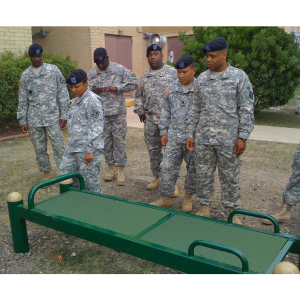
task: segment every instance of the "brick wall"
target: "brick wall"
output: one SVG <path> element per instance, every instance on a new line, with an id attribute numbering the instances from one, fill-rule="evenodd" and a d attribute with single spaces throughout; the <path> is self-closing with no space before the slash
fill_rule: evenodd
<path id="1" fill-rule="evenodd" d="M 21 53 L 29 47 L 32 43 L 32 34 L 31 27 L 12 27 L 0 26 L 0 53 L 2 53 L 6 50 L 11 50 L 11 51 L 16 53 L 21 52 Z"/>

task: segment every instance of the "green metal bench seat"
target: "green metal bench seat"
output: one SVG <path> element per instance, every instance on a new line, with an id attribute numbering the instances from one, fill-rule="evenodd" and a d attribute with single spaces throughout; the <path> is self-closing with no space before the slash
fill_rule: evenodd
<path id="1" fill-rule="evenodd" d="M 21 202 L 9 207 L 15 252 L 25 252 L 29 251 L 25 220 L 33 222 L 110 248 L 188 273 L 271 273 L 276 264 L 282 261 L 289 252 L 300 254 L 300 242 L 299 237 L 280 233 L 278 224 L 275 219 L 268 215 L 241 210 L 237 210 L 231 213 L 227 222 L 198 216 L 190 214 L 106 195 L 93 193 L 85 190 L 83 178 L 78 174 L 68 174 L 39 183 L 31 189 L 28 198 L 28 207 Z M 41 187 L 61 181 L 74 176 L 80 178 L 80 189 L 69 187 L 63 187 L 60 195 L 39 202 L 34 204 L 34 194 Z M 232 216 L 237 213 L 270 219 L 274 224 L 275 232 L 239 225 L 232 223 Z"/>

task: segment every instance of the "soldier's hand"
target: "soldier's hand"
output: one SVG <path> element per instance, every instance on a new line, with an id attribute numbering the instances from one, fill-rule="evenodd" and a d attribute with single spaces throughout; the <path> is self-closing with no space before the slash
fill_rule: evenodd
<path id="1" fill-rule="evenodd" d="M 85 164 L 87 165 L 93 161 L 93 154 L 91 153 L 86 153 L 85 158 Z"/>
<path id="2" fill-rule="evenodd" d="M 186 147 L 189 151 L 193 151 L 194 149 L 194 139 L 192 138 L 188 138 L 186 141 Z"/>
<path id="3" fill-rule="evenodd" d="M 27 133 L 28 131 L 28 125 L 26 124 L 24 125 L 22 125 L 21 129 L 23 134 Z"/>
<path id="4" fill-rule="evenodd" d="M 117 92 L 117 87 L 107 86 L 108 87 L 104 87 L 102 88 L 103 92 Z"/>
<path id="5" fill-rule="evenodd" d="M 139 116 L 140 120 L 140 122 L 145 123 L 146 119 L 146 117 L 145 113 Z"/>
<path id="6" fill-rule="evenodd" d="M 60 120 L 60 126 L 61 128 L 65 128 L 67 124 L 67 120 Z"/>
<path id="7" fill-rule="evenodd" d="M 98 88 L 94 87 L 91 91 L 97 94 L 99 94 L 103 92 L 103 88 Z"/>
<path id="8" fill-rule="evenodd" d="M 167 135 L 162 136 L 160 137 L 162 146 L 166 146 L 168 141 Z"/>
<path id="9" fill-rule="evenodd" d="M 244 140 L 238 139 L 236 142 L 234 149 L 234 153 L 236 156 L 240 156 L 245 150 L 246 146 L 246 142 L 242 141 Z"/>

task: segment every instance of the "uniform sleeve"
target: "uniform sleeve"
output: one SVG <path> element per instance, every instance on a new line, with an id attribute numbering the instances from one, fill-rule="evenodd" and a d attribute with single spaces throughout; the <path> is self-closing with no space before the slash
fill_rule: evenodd
<path id="1" fill-rule="evenodd" d="M 161 110 L 161 114 L 160 119 L 158 123 L 158 126 L 160 130 L 160 136 L 163 136 L 168 134 L 168 130 L 170 125 L 171 115 L 170 99 L 169 96 L 168 89 L 166 89 L 165 94 L 164 100 L 162 104 Z"/>
<path id="2" fill-rule="evenodd" d="M 68 118 L 68 112 L 70 100 L 68 90 L 66 86 L 66 82 L 65 79 L 59 69 L 57 69 L 57 75 L 56 73 L 57 83 L 57 97 L 59 105 L 60 111 L 60 119 L 65 120 L 69 119 Z"/>
<path id="3" fill-rule="evenodd" d="M 193 95 L 190 112 L 189 113 L 187 128 L 187 138 L 194 138 L 194 133 L 197 127 L 199 120 L 200 114 L 201 94 L 199 87 L 198 89 L 198 84 L 196 83 Z"/>
<path id="4" fill-rule="evenodd" d="M 27 116 L 29 103 L 28 102 L 28 98 L 26 84 L 25 84 L 23 76 L 21 76 L 21 80 L 19 82 L 19 93 L 18 95 L 19 101 L 17 113 L 17 118 L 19 121 L 20 126 L 27 124 Z"/>
<path id="5" fill-rule="evenodd" d="M 238 88 L 237 104 L 238 110 L 239 122 L 238 137 L 245 138 L 243 139 L 248 139 L 254 127 L 254 110 L 253 106 L 254 100 L 254 95 L 251 82 L 250 81 L 246 73 L 244 77 L 241 81 Z"/>
<path id="6" fill-rule="evenodd" d="M 144 114 L 144 107 L 145 99 L 143 83 L 142 78 L 141 81 L 137 90 L 136 91 L 134 101 L 134 112 L 138 114 L 140 116 Z"/>
<path id="7" fill-rule="evenodd" d="M 124 68 L 123 73 L 122 79 L 122 83 L 116 86 L 119 93 L 131 91 L 136 90 L 138 86 L 138 80 L 136 76 L 136 75 L 126 68 Z"/>
<path id="8" fill-rule="evenodd" d="M 89 102 L 87 109 L 88 119 L 87 125 L 88 135 L 88 140 L 86 148 L 86 153 L 93 153 L 95 148 L 99 149 L 103 147 L 103 131 L 104 125 L 103 108 L 100 100 L 98 99 L 94 99 L 93 101 Z"/>

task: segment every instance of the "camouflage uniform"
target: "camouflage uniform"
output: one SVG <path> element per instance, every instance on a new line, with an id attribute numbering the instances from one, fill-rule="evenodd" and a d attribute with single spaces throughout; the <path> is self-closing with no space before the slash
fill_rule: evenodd
<path id="1" fill-rule="evenodd" d="M 287 203 L 293 206 L 297 204 L 300 200 L 300 144 L 296 150 L 292 167 L 292 174 L 289 182 L 285 189 L 283 196 L 283 202 Z"/>
<path id="2" fill-rule="evenodd" d="M 228 68 L 221 74 L 218 77 L 214 78 L 210 70 L 205 71 L 198 77 L 189 117 L 187 138 L 194 138 L 196 155 L 197 189 L 197 195 L 196 199 L 201 204 L 210 205 L 214 195 L 213 190 L 214 174 L 217 163 L 222 193 L 222 202 L 225 208 L 232 210 L 240 208 L 240 196 L 239 175 L 241 164 L 241 158 L 234 155 L 234 147 L 238 137 L 248 139 L 253 127 L 254 118 L 253 111 L 253 107 L 254 97 L 252 87 L 248 77 L 244 71 L 233 67 L 228 64 Z"/>
<path id="3" fill-rule="evenodd" d="M 134 103 L 134 112 L 140 116 L 145 113 L 146 115 L 146 119 L 144 129 L 145 142 L 147 146 L 150 159 L 150 166 L 154 177 L 159 176 L 160 170 L 160 165 L 162 161 L 163 154 L 162 153 L 162 147 L 160 139 L 160 134 L 158 124 L 161 111 L 161 107 L 164 97 L 164 92 L 170 82 L 177 79 L 177 73 L 176 69 L 165 64 L 158 72 L 152 73 L 150 67 L 142 76 L 140 82 L 139 88 L 136 92 Z"/>
<path id="4" fill-rule="evenodd" d="M 21 126 L 27 124 L 31 140 L 33 144 L 39 169 L 42 172 L 49 172 L 51 168 L 49 157 L 47 153 L 47 133 L 53 149 L 56 165 L 59 166 L 64 150 L 64 138 L 60 126 L 60 120 L 67 120 L 68 107 L 70 99 L 64 78 L 57 66 L 49 64 L 43 63 L 42 67 L 39 73 L 35 74 L 32 65 L 22 73 L 19 85 L 19 104 L 17 114 L 17 118 Z"/>
<path id="5" fill-rule="evenodd" d="M 183 159 L 186 161 L 187 172 L 184 187 L 187 194 L 196 194 L 196 173 L 194 157 L 194 151 L 187 150 L 185 145 L 186 137 L 186 126 L 195 84 L 195 81 L 190 85 L 188 90 L 184 91 L 179 80 L 175 81 L 171 82 L 167 90 L 166 96 L 162 105 L 161 116 L 158 124 L 161 136 L 166 135 L 168 136 L 168 140 L 161 165 L 160 178 L 158 192 L 163 196 L 170 196 L 174 193 L 175 185 Z"/>
<path id="6" fill-rule="evenodd" d="M 106 163 L 110 165 L 125 166 L 127 160 L 125 139 L 127 132 L 127 122 L 126 115 L 127 111 L 126 106 L 125 96 L 124 92 L 132 91 L 136 89 L 138 85 L 138 80 L 134 73 L 117 63 L 113 62 L 109 62 L 109 66 L 102 72 L 96 65 L 88 74 L 89 89 L 93 89 L 95 87 L 99 88 L 107 86 L 113 86 L 117 88 L 117 92 L 101 93 L 101 99 L 104 106 L 104 110 L 105 120 L 103 137 L 104 139 L 104 151 Z"/>
<path id="7" fill-rule="evenodd" d="M 69 134 L 68 143 L 59 168 L 59 174 L 62 175 L 74 172 L 79 172 L 84 178 L 86 185 L 86 189 L 94 192 L 101 193 L 101 184 L 99 179 L 100 165 L 103 158 L 102 155 L 102 149 L 104 148 L 103 133 L 104 121 L 102 104 L 99 96 L 88 90 L 80 97 L 74 98 L 70 107 L 68 121 L 68 128 Z M 85 163 L 85 157 L 86 153 L 93 153 L 93 161 L 87 165 Z"/>
<path id="8" fill-rule="evenodd" d="M 299 115 L 300 113 L 300 90 L 297 97 L 296 106 L 296 111 Z"/>

